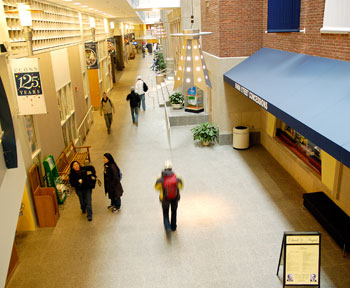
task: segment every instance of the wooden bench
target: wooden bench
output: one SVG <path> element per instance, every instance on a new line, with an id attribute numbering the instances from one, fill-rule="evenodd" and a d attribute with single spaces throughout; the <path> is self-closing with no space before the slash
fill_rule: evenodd
<path id="1" fill-rule="evenodd" d="M 82 165 L 84 165 L 86 159 L 90 162 L 91 162 L 90 155 L 90 146 L 75 146 L 72 140 L 69 144 L 59 156 L 55 162 L 57 169 L 63 183 L 68 184 L 69 180 L 70 166 L 73 161 L 77 161 Z M 85 149 L 84 152 L 80 150 Z"/>
<path id="2" fill-rule="evenodd" d="M 313 193 L 307 193 L 303 194 L 304 201 L 303 204 L 320 223 L 340 246 L 343 248 L 343 253 L 345 257 L 345 251 L 350 251 L 350 217 L 340 208 L 323 192 L 315 192 Z"/>

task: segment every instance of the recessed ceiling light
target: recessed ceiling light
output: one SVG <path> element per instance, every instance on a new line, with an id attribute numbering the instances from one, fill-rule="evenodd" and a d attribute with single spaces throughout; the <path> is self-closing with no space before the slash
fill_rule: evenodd
<path id="1" fill-rule="evenodd" d="M 76 3 L 72 3 L 75 5 L 82 5 L 78 2 L 74 2 Z"/>
<path id="2" fill-rule="evenodd" d="M 94 10 L 94 8 L 89 8 L 89 10 Z"/>
<path id="3" fill-rule="evenodd" d="M 73 0 L 63 0 L 66 2 L 71 2 Z"/>
<path id="4" fill-rule="evenodd" d="M 87 7 L 89 6 L 86 5 L 82 6 L 82 8 L 89 8 Z"/>

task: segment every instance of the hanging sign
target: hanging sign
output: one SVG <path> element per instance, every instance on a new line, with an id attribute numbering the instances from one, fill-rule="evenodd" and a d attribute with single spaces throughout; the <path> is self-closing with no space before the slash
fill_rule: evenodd
<path id="1" fill-rule="evenodd" d="M 41 84 L 41 80 L 39 68 L 38 58 L 22 58 L 18 59 L 10 59 L 11 68 L 14 76 L 14 80 L 16 89 L 17 98 L 19 113 L 21 115 L 46 114 L 47 113 L 43 89 Z"/>
<path id="2" fill-rule="evenodd" d="M 92 42 L 88 43 L 85 43 L 85 57 L 86 61 L 87 69 L 98 69 L 98 49 L 97 42 Z"/>
<path id="3" fill-rule="evenodd" d="M 110 37 L 112 38 L 107 38 L 107 47 L 109 55 L 114 55 L 116 51 L 115 52 L 116 43 L 114 37 Z"/>
<path id="4" fill-rule="evenodd" d="M 284 266 L 283 283 L 283 287 L 292 286 L 307 286 L 320 287 L 320 264 L 321 240 L 321 236 L 320 232 L 285 232 L 283 238 L 277 274 L 278 275 L 280 265 Z M 283 264 L 281 263 L 283 257 Z"/>

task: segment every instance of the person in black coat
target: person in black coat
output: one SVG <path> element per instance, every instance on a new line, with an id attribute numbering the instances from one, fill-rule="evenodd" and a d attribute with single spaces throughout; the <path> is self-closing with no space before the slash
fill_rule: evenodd
<path id="1" fill-rule="evenodd" d="M 127 96 L 126 100 L 129 101 L 130 101 L 130 105 L 132 120 L 135 125 L 138 126 L 138 111 L 140 106 L 141 100 L 140 95 L 136 93 L 135 92 L 135 87 L 133 86 L 132 85 L 130 89 L 131 91 Z"/>
<path id="2" fill-rule="evenodd" d="M 106 152 L 104 155 L 104 182 L 105 194 L 108 194 L 109 199 L 111 200 L 111 204 L 107 208 L 112 210 L 113 213 L 119 211 L 121 206 L 121 197 L 123 193 L 123 189 L 121 183 L 121 173 L 119 168 L 115 162 L 111 154 Z"/>
<path id="3" fill-rule="evenodd" d="M 71 186 L 74 187 L 79 198 L 81 209 L 83 214 L 87 213 L 88 221 L 92 221 L 92 206 L 91 199 L 92 191 L 90 178 L 89 174 L 96 178 L 96 174 L 94 166 L 81 166 L 78 161 L 73 161 L 70 166 L 70 173 L 69 178 Z"/>

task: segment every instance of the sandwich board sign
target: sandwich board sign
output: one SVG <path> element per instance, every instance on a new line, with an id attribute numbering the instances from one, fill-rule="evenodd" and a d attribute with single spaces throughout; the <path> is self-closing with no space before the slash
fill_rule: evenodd
<path id="1" fill-rule="evenodd" d="M 320 272 L 321 250 L 321 236 L 320 232 L 285 232 L 283 238 L 277 272 L 278 275 L 280 265 L 283 265 L 283 287 L 296 286 L 301 286 L 320 287 Z"/>

